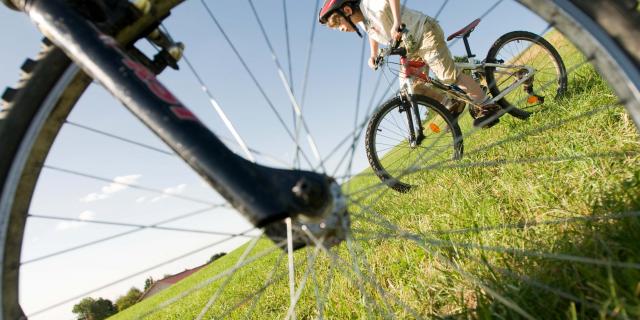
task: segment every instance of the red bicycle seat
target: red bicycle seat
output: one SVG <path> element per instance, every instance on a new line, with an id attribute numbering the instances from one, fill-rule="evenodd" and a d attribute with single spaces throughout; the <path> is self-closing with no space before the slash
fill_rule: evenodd
<path id="1" fill-rule="evenodd" d="M 480 23 L 481 19 L 477 19 L 462 29 L 450 35 L 447 39 L 447 41 L 451 41 L 453 39 L 458 37 L 462 37 L 472 32 L 475 28 Z"/>

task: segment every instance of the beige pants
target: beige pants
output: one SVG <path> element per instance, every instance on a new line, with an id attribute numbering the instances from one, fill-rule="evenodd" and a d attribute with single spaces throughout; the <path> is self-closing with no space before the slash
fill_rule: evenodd
<path id="1" fill-rule="evenodd" d="M 439 102 L 445 106 L 449 111 L 456 113 L 462 112 L 466 105 L 464 102 L 458 100 L 447 102 L 444 95 L 439 91 L 421 81 L 414 81 L 413 88 L 414 94 L 426 96 L 435 100 Z"/>
<path id="2" fill-rule="evenodd" d="M 433 72 L 440 81 L 449 84 L 456 84 L 459 72 L 455 65 L 455 62 L 445 40 L 443 31 L 435 19 L 428 18 L 425 24 L 424 29 L 423 38 L 419 46 L 415 46 L 414 50 L 409 50 L 409 58 L 420 58 L 427 62 Z"/>
<path id="3" fill-rule="evenodd" d="M 429 17 L 425 23 L 423 37 L 419 47 L 416 43 L 413 48 L 408 48 L 408 58 L 411 60 L 422 60 L 427 62 L 430 68 L 439 80 L 448 84 L 453 84 L 457 82 L 459 72 L 455 65 L 455 62 L 448 48 L 445 40 L 443 31 L 437 22 Z M 445 96 L 422 81 L 414 81 L 413 86 L 414 93 L 426 96 L 445 104 Z M 464 109 L 465 104 L 457 101 L 450 105 L 446 105 L 451 111 L 460 112 Z"/>

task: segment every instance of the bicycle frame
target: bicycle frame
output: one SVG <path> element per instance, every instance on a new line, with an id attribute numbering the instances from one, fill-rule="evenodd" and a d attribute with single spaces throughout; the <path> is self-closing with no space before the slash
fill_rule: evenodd
<path id="1" fill-rule="evenodd" d="M 505 72 L 500 70 L 506 70 L 510 69 L 517 70 L 527 70 L 527 73 L 517 81 L 513 83 L 506 88 L 502 89 L 500 94 L 494 97 L 490 101 L 492 104 L 498 101 L 526 82 L 534 76 L 536 71 L 535 69 L 529 66 L 523 65 L 507 65 L 495 63 L 489 63 L 483 62 L 479 63 L 471 62 L 465 63 L 456 63 L 456 66 L 461 70 L 479 71 L 483 72 L 487 67 L 496 69 L 497 73 L 508 74 L 510 72 Z M 474 102 L 469 101 L 470 104 Z M 438 80 L 432 79 L 436 81 Z"/>
<path id="2" fill-rule="evenodd" d="M 112 37 L 103 34 L 60 0 L 32 0 L 23 8 L 46 36 L 66 52 L 69 57 L 94 79 L 101 84 L 168 145 L 256 227 L 263 227 L 288 217 L 301 216 L 312 219 L 327 216 L 333 209 L 333 200 L 336 196 L 335 182 L 327 176 L 311 172 L 270 168 L 250 162 L 232 152 L 188 109 L 156 79 L 155 74 L 126 54 Z"/>
<path id="3" fill-rule="evenodd" d="M 490 99 L 488 103 L 495 103 L 522 85 L 533 77 L 536 71 L 532 67 L 524 65 L 507 65 L 495 63 L 487 63 L 483 62 L 479 63 L 471 62 L 465 63 L 456 63 L 457 67 L 462 70 L 480 71 L 484 72 L 485 68 L 494 68 L 497 70 L 504 70 L 509 69 L 518 70 L 527 70 L 526 74 L 506 88 L 502 89 L 500 94 Z M 420 78 L 427 83 L 440 90 L 451 98 L 461 100 L 471 105 L 480 106 L 477 102 L 473 101 L 470 97 L 455 85 L 449 85 L 427 75 L 425 71 L 429 68 L 424 62 L 419 62 L 425 65 L 420 67 L 422 70 L 405 71 L 406 80 L 410 87 L 416 77 Z M 409 61 L 404 64 L 406 69 L 411 68 L 410 64 L 414 63 L 414 67 L 417 61 Z M 507 72 L 499 71 L 499 73 L 510 74 Z"/>
<path id="4" fill-rule="evenodd" d="M 428 71 L 429 66 L 426 62 L 419 60 L 408 60 L 406 49 L 399 47 L 399 43 L 390 45 L 388 49 L 383 49 L 376 60 L 376 64 L 383 63 L 387 56 L 396 55 L 400 55 L 400 64 L 402 68 L 399 76 L 404 80 L 398 94 L 405 105 L 402 111 L 406 112 L 406 120 L 409 131 L 408 140 L 410 146 L 413 147 L 419 146 L 424 138 L 423 129 L 418 107 L 414 100 L 413 84 L 416 79 L 420 79 L 429 85 L 439 90 L 451 99 L 465 102 L 465 103 L 477 107 L 481 106 L 472 99 L 460 88 L 456 84 L 449 85 L 429 76 Z M 525 70 L 524 74 L 518 76 L 518 80 L 511 84 L 506 88 L 502 89 L 500 94 L 490 99 L 487 103 L 495 103 L 531 79 L 535 74 L 536 70 L 530 66 L 522 65 L 505 65 L 500 63 L 488 62 L 479 62 L 475 61 L 466 37 L 464 38 L 467 54 L 467 63 L 455 63 L 460 70 L 468 70 L 474 72 L 483 72 L 487 68 L 494 68 L 498 73 L 507 74 L 511 73 L 501 70 L 515 70 L 520 73 Z M 507 112 L 503 110 L 502 113 Z"/>
<path id="5" fill-rule="evenodd" d="M 418 78 L 440 90 L 452 99 L 460 100 L 468 104 L 478 107 L 480 105 L 468 96 L 465 92 L 455 85 L 446 84 L 428 75 L 428 63 L 417 60 L 408 60 L 406 56 L 406 51 L 395 49 L 388 51 L 388 55 L 401 55 L 400 65 L 403 67 L 402 76 L 406 79 L 404 84 L 400 91 L 401 96 L 408 94 L 405 99 L 409 101 L 413 92 L 412 88 L 414 79 Z M 483 72 L 487 68 L 495 68 L 497 73 L 510 74 L 510 73 L 502 70 L 516 70 L 516 72 L 526 70 L 526 74 L 522 75 L 518 80 L 511 84 L 506 88 L 502 89 L 500 94 L 490 99 L 487 103 L 495 103 L 528 81 L 535 75 L 536 71 L 534 68 L 524 65 L 507 65 L 499 63 L 489 62 L 480 62 L 473 59 L 475 56 L 471 51 L 467 35 L 463 39 L 467 55 L 467 62 L 457 62 L 456 67 L 462 71 Z M 415 137 L 412 126 L 410 126 L 411 134 L 411 138 Z M 417 115 L 417 119 L 419 122 L 419 115 Z"/>

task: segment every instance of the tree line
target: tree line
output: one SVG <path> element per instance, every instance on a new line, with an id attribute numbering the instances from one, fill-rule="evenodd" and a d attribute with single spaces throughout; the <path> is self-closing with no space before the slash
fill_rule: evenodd
<path id="1" fill-rule="evenodd" d="M 136 304 L 140 299 L 144 292 L 146 292 L 155 282 L 152 277 L 148 277 L 145 281 L 143 291 L 135 287 L 131 287 L 127 293 L 117 298 L 114 304 L 111 300 L 100 297 L 96 299 L 91 297 L 87 297 L 81 300 L 80 302 L 73 306 L 72 312 L 76 315 L 78 320 L 103 320 Z M 215 254 L 209 259 L 208 264 L 227 254 L 223 252 Z M 166 279 L 169 275 L 165 275 Z"/>

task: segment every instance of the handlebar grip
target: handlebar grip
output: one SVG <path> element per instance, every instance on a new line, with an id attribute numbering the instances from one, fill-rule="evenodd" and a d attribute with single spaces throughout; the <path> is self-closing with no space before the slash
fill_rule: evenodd
<path id="1" fill-rule="evenodd" d="M 393 39 L 392 48 L 394 48 L 394 49 L 399 47 L 401 40 L 402 39 Z M 401 33 L 406 33 L 407 31 L 406 24 L 403 23 L 399 29 L 397 31 Z"/>
<path id="2" fill-rule="evenodd" d="M 402 39 L 394 39 L 392 44 L 391 46 L 392 50 L 394 50 L 398 48 L 400 44 L 401 40 Z"/>

